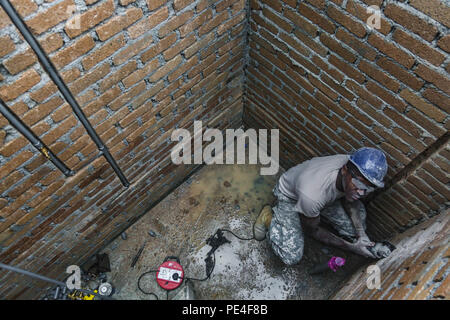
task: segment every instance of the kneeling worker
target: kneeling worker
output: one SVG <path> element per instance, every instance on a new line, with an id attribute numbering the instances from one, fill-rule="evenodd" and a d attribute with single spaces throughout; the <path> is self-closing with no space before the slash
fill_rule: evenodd
<path id="1" fill-rule="evenodd" d="M 267 205 L 263 208 L 254 225 L 254 235 L 257 240 L 262 240 L 267 236 L 272 248 L 285 264 L 290 265 L 298 263 L 303 256 L 304 240 L 302 226 L 316 239 L 326 244 L 345 249 L 366 257 L 376 258 L 372 249 L 375 244 L 368 237 L 365 230 L 366 211 L 361 199 L 376 189 L 384 186 L 383 179 L 387 171 L 387 164 L 385 154 L 379 149 L 365 147 L 358 150 L 352 155 L 341 154 L 332 156 L 316 157 L 291 168 L 282 175 L 273 190 L 278 203 L 272 208 Z M 337 232 L 338 236 L 324 228 L 320 224 L 321 220 L 331 226 Z"/>

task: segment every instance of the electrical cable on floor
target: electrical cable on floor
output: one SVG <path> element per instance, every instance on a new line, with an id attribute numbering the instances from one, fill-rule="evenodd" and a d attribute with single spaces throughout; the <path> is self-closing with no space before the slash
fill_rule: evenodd
<path id="1" fill-rule="evenodd" d="M 155 293 L 151 292 L 147 292 L 142 289 L 140 285 L 141 278 L 150 273 L 157 272 L 157 270 L 152 270 L 142 273 L 138 279 L 137 286 L 138 284 L 138 289 L 143 293 L 147 295 L 151 295 L 155 296 L 156 300 L 159 300 L 158 296 Z"/>
<path id="2" fill-rule="evenodd" d="M 230 243 L 231 242 L 222 235 L 224 231 L 232 234 L 232 235 L 240 240 L 245 241 L 256 240 L 254 235 L 250 238 L 240 237 L 230 230 L 218 228 L 216 233 L 206 240 L 206 243 L 211 246 L 211 250 L 208 253 L 205 259 L 206 269 L 206 277 L 202 279 L 197 278 L 187 277 L 181 278 L 182 280 L 191 281 L 205 281 L 209 279 L 216 265 L 216 261 L 215 252 L 217 248 L 226 243 Z M 141 279 L 147 274 L 157 272 L 157 270 L 150 270 L 140 275 L 137 285 L 139 290 L 143 293 L 147 295 L 152 295 L 156 297 L 156 300 L 159 300 L 158 296 L 152 292 L 147 292 L 143 290 L 140 284 Z M 256 219 L 251 227 L 254 234 L 254 228 L 256 221 Z M 168 301 L 168 290 L 166 290 L 166 297 Z M 262 241 L 261 239 L 256 241 Z"/>

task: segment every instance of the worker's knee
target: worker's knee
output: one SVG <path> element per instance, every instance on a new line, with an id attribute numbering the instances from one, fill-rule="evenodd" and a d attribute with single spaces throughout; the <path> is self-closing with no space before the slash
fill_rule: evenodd
<path id="1" fill-rule="evenodd" d="M 279 252 L 279 255 L 283 263 L 289 266 L 291 266 L 299 263 L 301 260 L 303 256 L 303 244 L 302 242 L 294 248 L 291 248 L 287 250 L 286 249 Z"/>
<path id="2" fill-rule="evenodd" d="M 303 252 L 292 255 L 285 255 L 281 257 L 282 262 L 286 265 L 289 266 L 295 265 L 299 263 L 301 260 L 303 256 Z"/>

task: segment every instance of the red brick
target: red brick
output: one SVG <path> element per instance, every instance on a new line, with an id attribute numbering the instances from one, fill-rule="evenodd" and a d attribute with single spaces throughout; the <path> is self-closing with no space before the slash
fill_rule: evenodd
<path id="1" fill-rule="evenodd" d="M 3 145 L 0 149 L 0 154 L 5 157 L 9 157 L 26 146 L 29 142 L 25 137 L 21 136 L 17 137 L 19 138 L 14 139 Z"/>
<path id="2" fill-rule="evenodd" d="M 266 5 L 270 6 L 270 7 L 279 12 L 283 11 L 282 10 L 282 3 L 278 0 L 259 0 Z"/>
<path id="3" fill-rule="evenodd" d="M 15 45 L 11 38 L 8 36 L 3 36 L 1 37 L 0 38 L 0 57 L 2 57 L 14 51 L 15 49 Z"/>
<path id="4" fill-rule="evenodd" d="M 178 28 L 187 22 L 193 15 L 193 11 L 187 11 L 185 12 L 184 12 L 179 15 L 172 18 L 163 25 L 159 30 L 159 37 L 163 37 L 174 30 Z"/>
<path id="5" fill-rule="evenodd" d="M 8 85 L 3 85 L 0 89 L 0 98 L 4 100 L 4 101 L 8 101 L 12 100 L 16 98 L 30 89 L 35 85 L 40 82 L 41 78 L 39 74 L 33 69 L 32 69 L 23 73 L 19 79 L 12 83 Z"/>
<path id="6" fill-rule="evenodd" d="M 288 33 L 290 33 L 291 32 L 293 28 L 290 23 L 287 22 L 274 13 L 270 10 L 266 8 L 264 8 L 262 12 L 264 16 L 279 27 L 283 29 Z"/>
<path id="7" fill-rule="evenodd" d="M 322 69 L 322 71 L 330 75 L 336 80 L 340 83 L 342 83 L 344 80 L 344 75 L 340 72 L 334 68 L 332 68 L 329 64 L 325 62 L 320 58 L 318 56 L 314 56 L 312 59 L 312 62 L 321 69 Z"/>
<path id="8" fill-rule="evenodd" d="M 17 74 L 22 71 L 31 66 L 37 61 L 37 57 L 31 49 L 29 49 L 3 61 L 3 64 L 8 71 L 12 74 Z"/>
<path id="9" fill-rule="evenodd" d="M 343 47 L 339 42 L 333 39 L 323 32 L 320 36 L 320 39 L 323 44 L 339 55 L 343 58 L 350 63 L 354 63 L 356 59 L 356 56 L 348 50 Z"/>
<path id="10" fill-rule="evenodd" d="M 15 9 L 21 16 L 22 17 L 26 17 L 37 10 L 39 8 L 33 0 L 10 0 L 11 4 L 13 5 Z"/>
<path id="11" fill-rule="evenodd" d="M 386 102 L 391 106 L 398 110 L 400 113 L 404 112 L 407 106 L 403 101 L 399 99 L 395 96 L 384 89 L 373 81 L 369 81 L 366 85 L 366 88 L 373 93 Z"/>
<path id="12" fill-rule="evenodd" d="M 209 22 L 208 22 L 199 27 L 198 32 L 199 36 L 201 36 L 209 32 L 216 27 L 222 24 L 228 17 L 228 13 L 229 12 L 225 11 L 212 18 Z"/>
<path id="13" fill-rule="evenodd" d="M 403 69 L 401 66 L 385 57 L 381 57 L 377 62 L 377 66 L 378 65 L 402 82 L 409 86 L 413 89 L 417 91 L 424 85 L 424 81 L 416 77 L 412 74 Z"/>
<path id="14" fill-rule="evenodd" d="M 114 11 L 114 4 L 113 0 L 106 0 L 106 1 L 95 7 L 79 15 L 77 14 L 71 19 L 66 23 L 65 31 L 69 37 L 73 38 L 79 35 L 85 31 L 95 26 L 106 19 L 113 15 Z M 79 19 L 79 28 L 74 28 L 72 19 Z"/>
<path id="15" fill-rule="evenodd" d="M 143 19 L 132 26 L 128 27 L 128 32 L 131 38 L 134 39 L 140 36 L 149 30 L 152 29 L 163 22 L 167 19 L 169 15 L 169 11 L 167 7 L 162 7 L 148 16 Z"/>
<path id="16" fill-rule="evenodd" d="M 442 54 L 438 51 L 430 47 L 430 45 L 423 42 L 417 40 L 403 31 L 398 29 L 393 35 L 393 39 L 399 44 L 408 49 L 412 52 L 416 54 L 424 59 L 437 66 L 441 65 L 445 61 L 446 56 Z"/>
<path id="17" fill-rule="evenodd" d="M 315 74 L 319 74 L 320 72 L 320 70 L 313 64 L 309 62 L 309 59 L 305 59 L 301 56 L 292 51 L 290 52 L 289 53 L 290 57 L 291 57 L 298 63 L 303 66 L 310 71 Z"/>
<path id="18" fill-rule="evenodd" d="M 448 78 L 441 74 L 429 68 L 422 64 L 421 64 L 416 68 L 415 73 L 423 79 L 434 84 L 434 85 L 448 94 L 450 94 L 450 81 Z"/>
<path id="19" fill-rule="evenodd" d="M 193 44 L 196 40 L 195 34 L 191 34 L 190 36 L 179 41 L 178 42 L 177 44 L 170 48 L 165 51 L 164 52 L 164 57 L 166 61 L 170 60 L 179 53 L 189 46 Z"/>
<path id="20" fill-rule="evenodd" d="M 317 41 L 318 42 L 315 41 L 305 33 L 301 30 L 296 30 L 294 33 L 297 38 L 311 49 L 318 53 L 320 55 L 324 57 L 325 57 L 328 51 L 327 48 L 322 45 Z"/>
<path id="21" fill-rule="evenodd" d="M 290 35 L 288 35 L 284 33 L 283 32 L 279 38 L 280 39 L 285 42 L 289 45 L 295 50 L 305 56 L 309 56 L 310 54 L 310 50 L 300 41 L 301 42 L 298 41 Z M 264 48 L 260 50 L 265 50 Z"/>
<path id="22" fill-rule="evenodd" d="M 398 48 L 393 44 L 372 33 L 369 37 L 368 40 L 369 43 L 390 57 L 404 66 L 409 69 L 414 65 L 415 59 L 402 50 Z"/>
<path id="23" fill-rule="evenodd" d="M 43 137 L 41 138 L 44 143 L 48 145 L 50 145 L 76 125 L 78 121 L 75 118 L 75 116 L 71 116 L 62 122 L 54 129 L 53 129 L 49 132 Z"/>
<path id="24" fill-rule="evenodd" d="M 213 14 L 211 8 L 208 9 L 197 16 L 189 22 L 179 28 L 180 36 L 183 37 L 197 29 L 200 26 L 204 24 L 208 21 L 212 19 Z"/>
<path id="25" fill-rule="evenodd" d="M 140 69 L 137 70 L 122 80 L 122 82 L 125 86 L 126 88 L 130 87 L 151 73 L 158 68 L 159 64 L 158 60 L 156 59 L 149 62 Z"/>
<path id="26" fill-rule="evenodd" d="M 339 84 L 334 81 L 324 73 L 322 73 L 321 78 L 326 84 L 332 88 L 337 92 L 350 101 L 352 101 L 353 100 L 355 96 L 349 91 Z"/>
<path id="27" fill-rule="evenodd" d="M 151 34 L 147 35 L 140 39 L 135 41 L 134 43 L 129 44 L 115 55 L 113 59 L 113 61 L 115 65 L 119 65 L 127 61 L 145 49 L 152 43 L 153 39 Z"/>
<path id="28" fill-rule="evenodd" d="M 324 9 L 325 7 L 325 0 L 307 0 L 305 1 L 320 9 Z"/>
<path id="29" fill-rule="evenodd" d="M 200 50 L 206 47 L 215 39 L 215 35 L 213 33 L 209 33 L 209 34 L 202 38 L 202 40 L 198 41 L 185 50 L 184 54 L 186 58 L 189 58 Z M 211 50 L 214 50 L 214 46 L 210 46 Z"/>
<path id="30" fill-rule="evenodd" d="M 68 9 L 69 6 L 75 6 L 74 0 L 65 0 L 53 6 L 52 6 L 45 11 L 39 13 L 31 19 L 26 20 L 26 23 L 33 33 L 38 35 L 46 31 L 50 28 L 71 17 L 72 13 Z"/>
<path id="31" fill-rule="evenodd" d="M 77 40 L 69 46 L 63 49 L 58 50 L 57 52 L 50 57 L 53 63 L 57 68 L 61 68 L 66 65 L 90 51 L 95 45 L 94 41 L 90 35 L 85 35 Z"/>
<path id="32" fill-rule="evenodd" d="M 438 138 L 442 136 L 446 131 L 442 126 L 433 121 L 428 120 L 427 118 L 423 116 L 423 114 L 417 111 L 416 108 L 410 108 L 406 114 L 406 117 L 410 119 L 422 127 L 436 138 Z M 436 139 L 431 139 L 432 141 Z"/>
<path id="33" fill-rule="evenodd" d="M 123 15 L 118 15 L 111 19 L 106 23 L 96 28 L 96 31 L 101 41 L 104 41 L 121 31 L 135 22 L 140 19 L 143 15 L 141 9 L 132 7 L 126 11 Z"/>
<path id="34" fill-rule="evenodd" d="M 98 111 L 99 109 L 108 104 L 118 97 L 121 92 L 121 91 L 118 87 L 114 87 L 112 88 L 101 95 L 96 99 L 85 106 L 84 105 L 83 110 L 88 117 L 92 115 Z M 71 139 L 75 141 L 75 137 L 71 135 Z"/>
<path id="35" fill-rule="evenodd" d="M 176 42 L 177 38 L 176 34 L 172 33 L 159 41 L 159 42 L 142 53 L 141 58 L 141 59 L 144 63 L 151 59 L 152 59 L 162 52 L 164 51 Z M 202 41 L 197 42 L 201 44 Z M 189 57 L 188 54 L 187 57 Z"/>
<path id="36" fill-rule="evenodd" d="M 369 46 L 365 44 L 362 40 L 360 40 L 343 29 L 339 28 L 336 34 L 337 39 L 341 40 L 343 42 L 354 49 L 357 53 L 366 58 L 372 61 L 374 61 L 376 57 L 376 51 Z"/>
<path id="37" fill-rule="evenodd" d="M 27 161 L 32 158 L 33 154 L 33 153 L 27 150 L 25 150 L 5 164 L 3 164 L 0 168 L 0 179 L 2 179 L 26 161 Z"/>
<path id="38" fill-rule="evenodd" d="M 349 64 L 341 61 L 340 59 L 333 55 L 332 54 L 329 58 L 329 62 L 335 66 L 344 73 L 351 78 L 356 80 L 358 83 L 362 83 L 366 80 L 365 79 L 364 75 L 354 68 Z"/>
<path id="39" fill-rule="evenodd" d="M 437 43 L 437 44 L 441 49 L 445 50 L 445 51 L 450 53 L 450 35 L 446 35 L 439 39 Z"/>
<path id="40" fill-rule="evenodd" d="M 411 31 L 417 34 L 427 41 L 432 41 L 435 37 L 439 30 L 433 25 L 415 15 L 412 14 L 398 6 L 394 4 L 388 4 L 384 9 L 384 14 L 388 17 L 405 27 Z"/>
<path id="41" fill-rule="evenodd" d="M 382 71 L 375 67 L 371 64 L 365 61 L 361 61 L 359 65 L 359 70 L 360 70 L 366 74 L 386 87 L 394 92 L 398 91 L 400 87 L 400 83 L 393 79 L 389 77 Z"/>
<path id="42" fill-rule="evenodd" d="M 433 103 L 441 108 L 448 113 L 450 112 L 450 98 L 446 96 L 438 91 L 430 88 L 427 88 L 422 94 L 427 100 Z"/>
<path id="43" fill-rule="evenodd" d="M 326 18 L 323 16 L 317 13 L 313 10 L 309 8 L 306 4 L 302 3 L 300 3 L 298 8 L 298 12 L 308 19 L 316 24 L 326 31 L 330 33 L 334 33 L 336 26 Z"/>
<path id="44" fill-rule="evenodd" d="M 450 28 L 450 8 L 446 5 L 444 1 L 440 0 L 411 0 L 409 4 L 415 8 L 423 12 L 430 17 L 446 26 L 448 28 Z"/>
<path id="45" fill-rule="evenodd" d="M 174 1 L 173 5 L 175 10 L 179 11 L 181 10 L 190 4 L 194 2 L 194 0 L 174 0 Z"/>
<path id="46" fill-rule="evenodd" d="M 51 113 L 64 102 L 63 101 L 60 97 L 55 97 L 53 98 L 47 102 L 36 106 L 26 113 L 25 113 L 21 119 L 29 126 L 33 125 Z"/>
<path id="47" fill-rule="evenodd" d="M 368 22 L 370 17 L 374 14 L 373 11 L 368 11 L 366 7 L 361 6 L 360 4 L 353 0 L 349 0 L 347 4 L 346 9 L 349 13 L 360 19 L 363 23 L 367 23 Z M 390 31 L 392 27 L 390 23 L 381 15 L 380 18 L 380 28 L 376 30 L 385 35 L 387 35 Z"/>
<path id="48" fill-rule="evenodd" d="M 112 55 L 125 45 L 124 37 L 125 36 L 121 35 L 113 39 L 83 58 L 82 63 L 85 70 L 88 70 L 99 63 L 107 58 Z"/>
<path id="49" fill-rule="evenodd" d="M 16 74 L 24 70 L 28 67 L 32 66 L 37 60 L 37 58 L 32 49 L 28 47 L 25 51 L 15 55 L 8 59 L 3 62 L 3 64 L 8 71 L 12 74 Z M 56 33 L 48 36 L 40 42 L 41 47 L 47 54 L 52 52 L 59 48 L 64 44 L 60 35 Z M 9 51 L 10 45 L 8 42 L 5 42 L 5 50 Z M 1 49 L 0 50 L 0 56 L 2 56 Z M 14 49 L 14 43 L 12 47 Z M 0 42 L 2 41 L 0 38 Z"/>
<path id="50" fill-rule="evenodd" d="M 298 1 L 294 0 L 282 0 L 283 2 L 287 4 L 293 8 L 297 7 L 296 6 L 296 2 Z"/>
<path id="51" fill-rule="evenodd" d="M 245 20 L 246 16 L 246 12 L 242 12 L 223 24 L 218 27 L 217 31 L 218 35 L 220 35 L 229 30 L 236 25 L 240 23 Z"/>
<path id="52" fill-rule="evenodd" d="M 363 24 L 355 20 L 350 16 L 345 14 L 340 10 L 335 7 L 330 5 L 327 10 L 327 12 L 328 16 L 346 28 L 351 32 L 361 38 L 365 36 L 366 32 L 365 28 Z"/>
<path id="53" fill-rule="evenodd" d="M 148 8 L 151 10 L 154 10 L 158 8 L 162 5 L 166 3 L 168 1 L 166 0 L 146 0 Z"/>
<path id="54" fill-rule="evenodd" d="M 431 104 L 426 102 L 426 101 L 409 90 L 405 89 L 401 91 L 400 96 L 406 101 L 412 105 L 431 118 L 438 122 L 442 122 L 447 116 L 447 114 L 443 112 L 439 109 Z"/>
<path id="55" fill-rule="evenodd" d="M 284 11 L 284 16 L 290 20 L 297 26 L 299 27 L 310 35 L 314 37 L 317 35 L 317 31 L 318 31 L 317 27 L 309 22 L 304 18 L 296 12 L 292 10 L 286 8 Z"/>
<path id="56" fill-rule="evenodd" d="M 108 63 L 105 63 L 90 71 L 69 85 L 69 87 L 73 94 L 77 95 L 77 94 L 81 92 L 88 87 L 104 77 L 110 72 L 110 67 Z"/>
<path id="57" fill-rule="evenodd" d="M 313 86 L 317 88 L 321 91 L 331 99 L 335 101 L 336 101 L 339 96 L 337 93 L 332 90 L 327 86 L 320 81 L 315 77 L 310 74 L 308 75 L 308 79 Z"/>

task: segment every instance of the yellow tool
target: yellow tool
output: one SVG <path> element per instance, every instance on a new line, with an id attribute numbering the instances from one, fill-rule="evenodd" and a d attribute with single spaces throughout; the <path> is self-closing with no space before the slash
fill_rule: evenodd
<path id="1" fill-rule="evenodd" d="M 73 300 L 94 300 L 94 298 L 95 296 L 91 294 L 92 295 L 84 294 L 83 292 L 76 290 L 75 289 L 72 293 L 68 294 L 68 297 Z M 96 290 L 94 290 L 94 293 L 98 293 L 98 291 Z"/>

